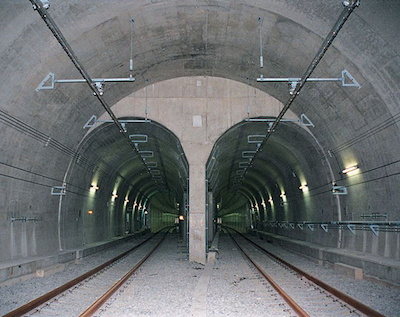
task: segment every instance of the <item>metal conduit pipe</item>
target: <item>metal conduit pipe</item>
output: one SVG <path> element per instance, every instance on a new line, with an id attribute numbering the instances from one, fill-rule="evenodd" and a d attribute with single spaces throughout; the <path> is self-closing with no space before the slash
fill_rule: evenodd
<path id="1" fill-rule="evenodd" d="M 284 106 L 279 114 L 271 126 L 262 142 L 250 160 L 250 161 L 241 178 L 242 181 L 245 176 L 249 168 L 251 167 L 253 162 L 262 150 L 263 147 L 270 137 L 272 133 L 282 119 L 285 114 L 296 98 L 305 84 L 307 80 L 311 75 L 340 31 L 347 20 L 356 7 L 360 5 L 360 0 L 352 0 L 350 1 L 343 1 L 343 4 L 345 7 L 328 35 L 325 39 L 316 55 L 306 70 L 299 83 L 294 90 L 291 96 Z"/>
<path id="2" fill-rule="evenodd" d="M 41 0 L 29 0 L 32 4 L 34 10 L 37 11 L 45 23 L 74 65 L 78 71 L 82 76 L 92 91 L 94 96 L 97 98 L 103 107 L 110 116 L 113 122 L 118 128 L 120 132 L 128 141 L 132 149 L 133 149 L 140 159 L 142 164 L 147 171 L 151 178 L 150 169 L 147 167 L 144 160 L 139 153 L 138 149 L 132 145 L 129 139 L 129 136 L 122 125 L 109 106 L 105 100 L 101 95 L 95 82 L 88 73 L 78 59 L 69 44 L 60 30 L 56 24 L 47 11 L 47 8 L 43 4 Z"/>

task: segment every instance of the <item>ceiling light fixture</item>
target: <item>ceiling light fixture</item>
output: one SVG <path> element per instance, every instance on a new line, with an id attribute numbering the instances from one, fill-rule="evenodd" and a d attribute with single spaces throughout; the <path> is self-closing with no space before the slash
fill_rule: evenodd
<path id="1" fill-rule="evenodd" d="M 343 174 L 347 174 L 357 170 L 359 169 L 358 165 L 354 165 L 352 166 L 351 166 L 347 168 L 342 171 Z"/>

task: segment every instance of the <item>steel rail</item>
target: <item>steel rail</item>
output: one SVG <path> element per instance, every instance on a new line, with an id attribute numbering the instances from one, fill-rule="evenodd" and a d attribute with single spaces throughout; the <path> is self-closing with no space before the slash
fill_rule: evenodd
<path id="1" fill-rule="evenodd" d="M 157 249 L 165 239 L 167 235 L 168 231 L 166 231 L 163 237 L 157 244 L 157 245 L 152 248 L 150 252 L 147 253 L 145 257 L 144 257 L 128 272 L 118 281 L 106 292 L 81 314 L 80 313 L 80 317 L 86 317 L 93 316 L 106 302 L 109 298 L 123 286 L 126 282 Z"/>
<path id="2" fill-rule="evenodd" d="M 305 311 L 303 310 L 301 306 L 297 304 L 297 302 L 290 297 L 266 272 L 244 251 L 236 240 L 228 230 L 228 232 L 231 238 L 234 242 L 237 247 L 242 253 L 246 258 L 246 259 L 252 263 L 252 264 L 269 283 L 278 293 L 293 310 L 298 316 L 305 317 L 309 317 L 309 314 Z"/>
<path id="3" fill-rule="evenodd" d="M 368 316 L 375 317 L 384 317 L 384 315 L 369 307 L 335 288 L 311 275 L 270 252 L 247 237 L 233 228 L 228 229 L 234 231 L 248 241 L 268 255 L 283 264 L 297 273 L 311 281 L 315 284 L 327 291 L 341 300 L 345 302 L 364 314 Z"/>
<path id="4" fill-rule="evenodd" d="M 39 14 L 60 45 L 84 79 L 84 80 L 92 91 L 94 96 L 97 98 L 103 107 L 110 116 L 114 124 L 118 127 L 119 131 L 128 141 L 130 146 L 135 152 L 141 161 L 143 166 L 151 177 L 150 169 L 147 166 L 144 160 L 139 153 L 138 149 L 130 143 L 129 137 L 127 133 L 124 128 L 99 91 L 96 86 L 96 81 L 89 74 L 78 59 L 74 52 L 61 31 L 58 27 L 45 8 L 40 0 L 29 0 L 34 8 Z"/>
<path id="5" fill-rule="evenodd" d="M 269 129 L 265 137 L 256 151 L 244 173 L 241 177 L 241 181 L 242 181 L 253 162 L 262 150 L 265 144 L 269 139 L 274 130 L 282 119 L 285 114 L 293 103 L 297 97 L 307 81 L 327 51 L 350 16 L 356 7 L 358 7 L 360 3 L 360 0 L 350 0 L 348 4 L 342 11 L 339 17 L 331 30 L 325 39 L 320 48 L 298 83 L 291 96 L 286 103 Z"/>
<path id="6" fill-rule="evenodd" d="M 44 304 L 52 299 L 83 281 L 88 278 L 104 269 L 108 266 L 124 257 L 144 244 L 156 236 L 160 231 L 159 231 L 130 249 L 108 261 L 89 271 L 70 281 L 47 293 L 37 298 L 14 310 L 4 315 L 3 317 L 16 317 L 21 316 L 31 311 Z"/>

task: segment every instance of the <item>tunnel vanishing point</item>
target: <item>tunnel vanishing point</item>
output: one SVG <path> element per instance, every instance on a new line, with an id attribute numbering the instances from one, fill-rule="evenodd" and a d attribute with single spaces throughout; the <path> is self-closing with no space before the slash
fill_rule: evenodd
<path id="1" fill-rule="evenodd" d="M 44 266 L 67 260 L 85 248 L 118 240 L 144 230 L 156 231 L 167 226 L 178 225 L 182 238 L 186 241 L 190 261 L 206 263 L 209 246 L 220 223 L 243 232 L 252 231 L 324 263 L 342 263 L 362 268 L 366 275 L 398 284 L 400 280 L 400 130 L 400 40 L 399 1 L 279 0 L 239 0 L 235 1 L 95 0 L 1 0 L 0 5 L 0 145 L 0 282 Z"/>

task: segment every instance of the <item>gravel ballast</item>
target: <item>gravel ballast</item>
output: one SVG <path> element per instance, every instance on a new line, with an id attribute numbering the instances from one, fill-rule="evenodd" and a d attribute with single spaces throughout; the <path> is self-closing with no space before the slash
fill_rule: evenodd
<path id="1" fill-rule="evenodd" d="M 113 303 L 118 303 L 117 308 L 107 308 L 101 316 L 243 316 L 269 316 L 265 310 L 268 300 L 268 286 L 262 284 L 232 244 L 222 234 L 219 249 L 219 254 L 215 264 L 202 265 L 188 262 L 185 243 L 174 233 L 168 235 L 167 239 L 157 251 L 139 271 L 120 295 L 116 296 Z M 330 267 L 322 266 L 301 256 L 287 251 L 265 241 L 254 238 L 272 252 L 305 271 L 314 275 L 327 283 L 387 316 L 398 316 L 400 309 L 400 289 L 366 280 L 356 280 L 331 269 Z M 14 309 L 114 257 L 118 254 L 132 247 L 139 240 L 133 240 L 117 247 L 83 259 L 78 262 L 68 264 L 63 271 L 43 278 L 36 277 L 10 285 L 0 285 L 0 316 Z M 274 312 L 271 316 L 287 316 L 285 311 L 280 313 Z"/>

